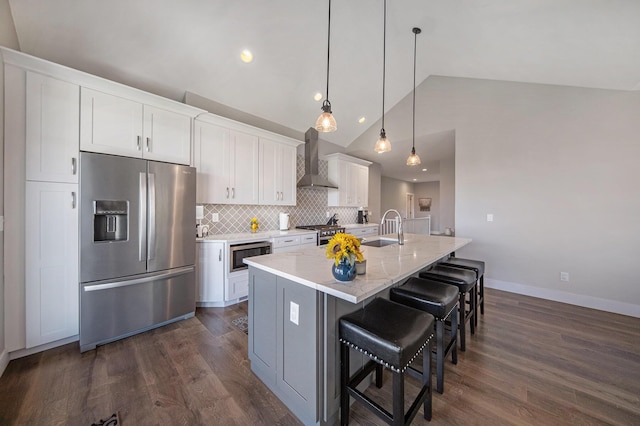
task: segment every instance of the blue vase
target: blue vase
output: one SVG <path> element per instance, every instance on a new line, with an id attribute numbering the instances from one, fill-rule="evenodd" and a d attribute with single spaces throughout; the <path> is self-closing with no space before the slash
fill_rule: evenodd
<path id="1" fill-rule="evenodd" d="M 352 266 L 347 259 L 342 259 L 338 265 L 332 264 L 332 272 L 335 279 L 339 281 L 346 282 L 354 280 L 356 276 L 356 271 L 355 262 Z"/>

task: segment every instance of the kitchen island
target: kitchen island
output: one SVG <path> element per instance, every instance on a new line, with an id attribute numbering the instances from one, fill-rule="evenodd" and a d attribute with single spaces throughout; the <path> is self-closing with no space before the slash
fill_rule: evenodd
<path id="1" fill-rule="evenodd" d="M 471 239 L 405 234 L 405 245 L 392 244 L 382 247 L 362 246 L 363 253 L 367 261 L 365 275 L 358 275 L 354 281 L 346 283 L 336 282 L 331 273 L 331 260 L 325 257 L 324 247 L 311 247 L 293 252 L 247 258 L 244 262 L 249 265 L 249 356 L 252 370 L 285 404 L 305 424 L 334 424 L 338 417 L 340 392 L 339 383 L 339 346 L 337 336 L 337 319 L 362 307 L 375 297 L 388 297 L 389 289 L 433 263 L 470 243 Z M 354 354 L 351 358 L 352 372 L 364 364 L 363 356 Z M 368 239 L 395 239 L 395 234 Z"/>

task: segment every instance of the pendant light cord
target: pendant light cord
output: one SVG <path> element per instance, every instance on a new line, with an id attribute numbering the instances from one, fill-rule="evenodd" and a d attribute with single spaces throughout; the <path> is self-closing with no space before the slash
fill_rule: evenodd
<path id="1" fill-rule="evenodd" d="M 412 144 L 412 153 L 415 153 L 415 101 L 416 95 L 415 97 L 416 87 L 416 63 L 417 41 L 417 36 L 418 32 L 415 27 L 413 31 L 414 33 L 414 70 L 413 83 L 414 87 L 413 94 L 413 117 Z"/>
<path id="2" fill-rule="evenodd" d="M 383 27 L 383 77 L 382 100 L 382 130 L 384 133 L 385 111 L 385 91 L 386 69 L 386 10 L 387 12 L 386 4 L 386 0 L 384 0 Z"/>
<path id="3" fill-rule="evenodd" d="M 326 95 L 326 99 L 328 102 L 329 82 L 329 76 L 330 48 L 330 32 L 331 24 L 330 26 L 331 18 L 331 0 L 329 0 L 328 21 L 328 40 L 327 47 L 328 45 L 327 54 L 327 80 Z"/>

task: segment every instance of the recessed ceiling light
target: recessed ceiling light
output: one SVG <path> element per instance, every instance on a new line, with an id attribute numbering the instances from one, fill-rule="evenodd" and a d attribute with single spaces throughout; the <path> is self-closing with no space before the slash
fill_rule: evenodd
<path id="1" fill-rule="evenodd" d="M 323 99 L 323 94 L 319 92 L 317 92 L 314 96 L 314 100 L 317 101 L 319 101 Z"/>
<path id="2" fill-rule="evenodd" d="M 246 49 L 242 51 L 240 56 L 242 61 L 246 63 L 249 63 L 253 61 L 253 54 L 248 50 Z"/>
<path id="3" fill-rule="evenodd" d="M 423 168 L 422 171 L 427 171 L 427 168 Z"/>
<path id="4" fill-rule="evenodd" d="M 415 179 L 414 177 L 413 181 L 417 181 L 416 177 Z"/>
<path id="5" fill-rule="evenodd" d="M 358 123 L 362 124 L 363 123 L 366 121 L 366 117 L 363 116 L 358 119 Z"/>

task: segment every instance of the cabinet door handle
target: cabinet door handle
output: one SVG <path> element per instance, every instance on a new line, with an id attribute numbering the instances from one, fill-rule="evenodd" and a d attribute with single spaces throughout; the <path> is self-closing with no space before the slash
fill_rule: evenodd
<path id="1" fill-rule="evenodd" d="M 72 157 L 71 162 L 71 164 L 72 174 L 75 175 L 77 174 L 77 161 L 75 157 Z"/>
<path id="2" fill-rule="evenodd" d="M 295 240 L 286 240 L 283 242 L 288 243 L 292 242 Z"/>
<path id="3" fill-rule="evenodd" d="M 230 198 L 235 198 L 235 188 L 232 187 L 232 197 Z"/>
<path id="4" fill-rule="evenodd" d="M 219 252 L 219 261 L 222 261 L 222 249 L 220 249 Z"/>
<path id="5" fill-rule="evenodd" d="M 72 200 L 71 205 L 72 209 L 75 209 L 76 207 L 76 192 L 72 192 L 71 195 Z"/>
<path id="6" fill-rule="evenodd" d="M 151 140 L 148 136 L 146 139 L 146 151 L 149 152 L 150 152 L 151 146 Z"/>
<path id="7" fill-rule="evenodd" d="M 229 196 L 229 187 L 227 187 L 226 190 L 226 197 L 228 200 Z"/>
<path id="8" fill-rule="evenodd" d="M 140 151 L 141 149 L 141 136 L 137 136 L 137 150 Z"/>

